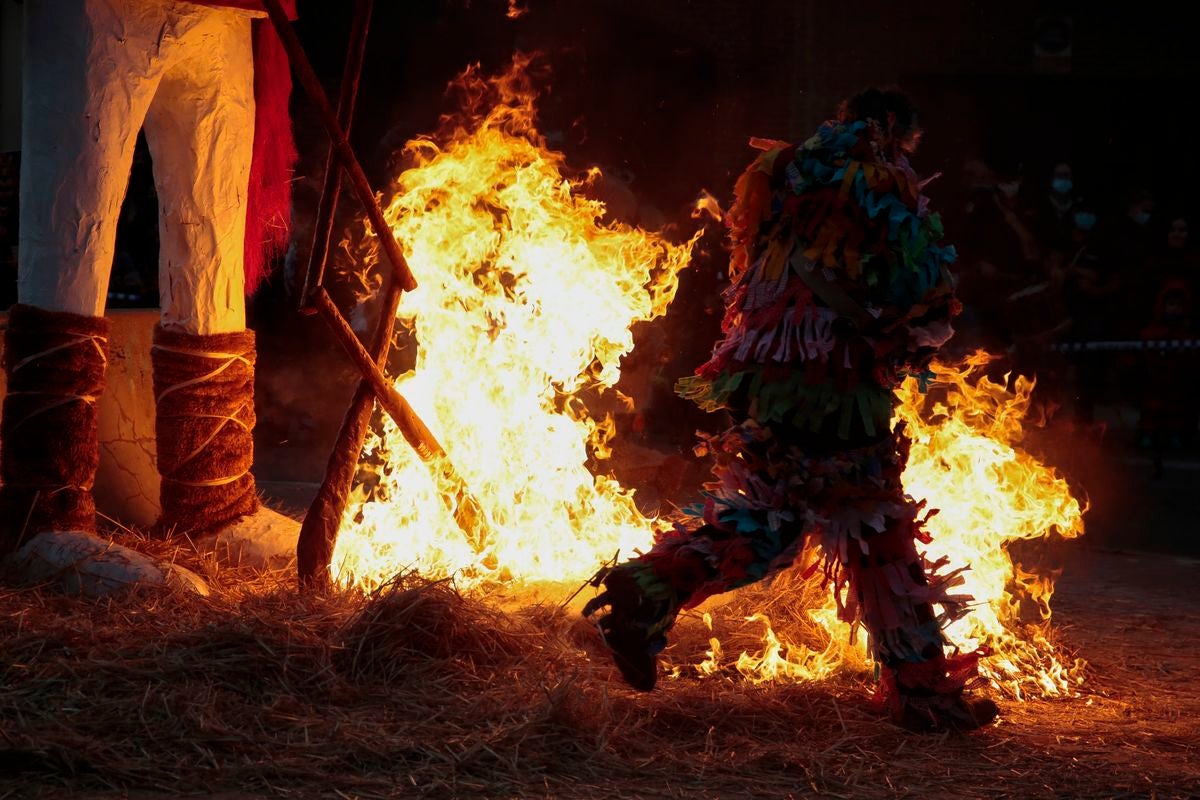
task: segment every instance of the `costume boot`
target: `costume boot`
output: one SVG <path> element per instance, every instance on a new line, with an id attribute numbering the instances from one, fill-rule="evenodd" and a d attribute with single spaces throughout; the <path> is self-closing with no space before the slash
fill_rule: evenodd
<path id="1" fill-rule="evenodd" d="M 264 566 L 293 558 L 300 524 L 261 505 L 251 470 L 253 458 L 255 338 L 252 331 L 202 335 L 157 328 L 152 354 L 156 408 L 157 457 L 161 481 L 162 512 L 159 527 L 163 533 L 189 536 L 199 544 L 231 557 Z"/>
<path id="2" fill-rule="evenodd" d="M 6 575 L 13 582 L 55 585 L 69 592 L 97 598 L 135 586 L 175 586 L 202 593 L 207 591 L 201 578 L 176 565 L 158 563 L 133 550 L 97 536 L 92 487 L 99 464 L 98 403 L 104 385 L 107 362 L 109 322 L 105 319 L 18 305 L 11 310 L 4 354 L 8 383 L 0 429 L 3 447 L 0 451 L 0 557 L 7 556 Z"/>
<path id="3" fill-rule="evenodd" d="M 977 656 L 973 654 L 946 656 L 938 654 L 924 662 L 903 662 L 884 665 L 879 695 L 889 710 L 894 723 L 912 732 L 929 733 L 950 729 L 966 731 L 989 725 L 999 713 L 997 703 L 985 696 L 972 694 L 967 690 L 973 685 L 977 687 L 984 682 L 975 677 Z"/>
<path id="4" fill-rule="evenodd" d="M 939 575 L 935 564 L 928 564 L 915 548 L 922 528 L 914 510 L 887 518 L 881 531 L 863 525 L 861 543 L 841 565 L 850 584 L 839 602 L 843 607 L 843 619 L 859 619 L 871 635 L 872 652 L 882 668 L 878 698 L 886 705 L 894 722 L 914 732 L 931 732 L 948 729 L 969 730 L 988 725 L 998 714 L 998 706 L 989 698 L 971 695 L 971 690 L 981 688 L 987 683 L 978 673 L 978 662 L 987 650 L 945 655 L 947 646 L 943 626 L 966 613 L 970 596 L 952 591 L 962 583 L 961 570 Z M 943 611 L 939 617 L 935 605 Z"/>
<path id="5" fill-rule="evenodd" d="M 602 609 L 609 609 L 595 623 L 622 676 L 630 686 L 640 691 L 651 691 L 656 685 L 658 669 L 657 657 L 667 644 L 663 631 L 671 627 L 678 609 L 663 599 L 655 601 L 648 597 L 635 576 L 638 570 L 648 568 L 632 562 L 612 568 L 597 576 L 603 583 L 605 590 L 587 603 L 582 613 L 588 619 Z"/>

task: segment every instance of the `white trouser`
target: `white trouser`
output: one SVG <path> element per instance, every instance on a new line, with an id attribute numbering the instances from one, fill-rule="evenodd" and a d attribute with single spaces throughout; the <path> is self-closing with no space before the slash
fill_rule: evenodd
<path id="1" fill-rule="evenodd" d="M 136 136 L 143 123 L 152 158 L 160 210 L 160 297 L 164 327 L 204 335 L 245 329 L 243 256 L 246 206 L 255 114 L 250 13 L 165 0 L 26 0 L 18 294 L 21 302 L 49 310 L 102 316 L 114 254 L 116 223 L 127 186 Z"/>

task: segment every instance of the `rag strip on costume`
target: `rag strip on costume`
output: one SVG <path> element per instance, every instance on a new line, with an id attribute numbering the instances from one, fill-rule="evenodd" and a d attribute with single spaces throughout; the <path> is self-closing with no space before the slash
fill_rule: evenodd
<path id="1" fill-rule="evenodd" d="M 161 476 L 162 531 L 191 534 L 204 533 L 256 511 L 259 506 L 255 482 L 250 471 L 253 459 L 255 341 L 253 331 L 208 335 L 186 334 L 157 328 L 152 353 L 155 392 L 158 465 Z"/>
<path id="2" fill-rule="evenodd" d="M 702 437 L 697 452 L 712 455 L 714 479 L 675 530 L 661 536 L 651 550 L 613 569 L 636 583 L 643 599 L 639 620 L 651 650 L 661 646 L 678 613 L 711 596 L 770 577 L 791 566 L 809 540 L 819 544 L 823 557 L 812 566 L 835 591 L 840 619 L 865 628 L 874 658 L 886 668 L 882 690 L 891 697 L 959 693 L 973 679 L 978 654 L 944 656 L 943 624 L 963 614 L 970 597 L 953 591 L 964 581 L 958 571 L 938 575 L 945 563 L 927 564 L 916 545 L 927 540 L 920 507 L 904 494 L 901 478 L 909 450 L 904 431 L 890 429 L 896 388 L 907 375 L 924 375 L 930 357 L 951 335 L 950 319 L 959 311 L 947 269 L 955 251 L 938 244 L 943 232 L 903 154 L 886 152 L 879 129 L 856 123 L 828 123 L 800 148 L 774 143 L 740 178 L 731 219 L 733 249 L 722 334 L 709 362 L 678 384 L 678 392 L 707 410 L 728 409 L 739 422 L 719 435 Z"/>
<path id="3" fill-rule="evenodd" d="M 98 464 L 97 401 L 104 387 L 108 353 L 109 322 L 105 319 L 44 310 L 19 303 L 11 308 L 3 358 L 9 381 L 3 403 L 2 436 L 4 444 L 0 459 L 0 554 L 9 552 L 36 533 L 51 530 L 95 531 L 95 507 L 91 492 Z"/>
<path id="4" fill-rule="evenodd" d="M 970 598 L 951 591 L 963 582 L 959 572 L 935 576 L 944 563 L 928 564 L 916 551 L 916 541 L 926 540 L 918 507 L 904 493 L 899 480 L 907 457 L 907 445 L 899 453 L 891 437 L 873 445 L 812 457 L 769 427 L 750 420 L 703 440 L 714 459 L 714 481 L 706 485 L 703 501 L 685 510 L 698 524 L 682 525 L 660 538 L 649 552 L 623 566 L 636 580 L 646 597 L 657 602 L 661 615 L 650 624 L 647 634 L 654 636 L 668 629 L 679 611 L 696 606 L 708 597 L 771 577 L 790 567 L 810 538 L 820 544 L 824 557 L 810 568 L 810 574 L 819 570 L 834 590 L 840 620 L 865 627 L 873 654 L 883 663 L 920 662 L 941 654 L 941 625 L 963 614 Z M 942 607 L 941 618 L 933 617 L 932 604 Z"/>

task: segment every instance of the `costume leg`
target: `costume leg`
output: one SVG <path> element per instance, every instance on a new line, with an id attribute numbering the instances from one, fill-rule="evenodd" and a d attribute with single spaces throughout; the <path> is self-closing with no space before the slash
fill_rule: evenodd
<path id="1" fill-rule="evenodd" d="M 193 535 L 222 526 L 259 508 L 253 477 L 249 472 L 253 450 L 253 385 L 255 354 L 253 333 L 246 331 L 242 268 L 245 214 L 254 114 L 250 19 L 238 14 L 198 7 L 188 11 L 188 26 L 179 40 L 179 54 L 166 73 L 145 124 L 160 204 L 160 292 L 162 319 L 152 350 L 162 511 L 159 527 Z"/>
<path id="2" fill-rule="evenodd" d="M 160 4 L 135 0 L 32 0 L 26 3 L 23 72 L 23 99 L 18 292 L 20 302 L 47 310 L 97 317 L 104 313 L 107 284 L 114 256 L 116 224 L 128 181 L 136 137 L 161 77 L 168 27 Z"/>
<path id="3" fill-rule="evenodd" d="M 714 454 L 713 482 L 707 485 L 706 501 L 687 510 L 698 522 L 691 528 L 683 526 L 659 538 L 651 550 L 608 571 L 603 578 L 606 591 L 585 606 L 585 616 L 607 606 L 611 611 L 600 619 L 598 625 L 624 676 L 636 689 L 653 689 L 656 675 L 655 656 L 666 644 L 665 635 L 682 609 L 694 607 L 711 596 L 767 578 L 790 566 L 801 550 L 809 528 L 802 490 L 809 477 L 801 460 L 794 460 L 795 469 L 777 469 L 787 459 L 800 459 L 797 449 L 769 428 L 750 422 L 738 424 L 708 441 L 709 450 Z"/>
<path id="4" fill-rule="evenodd" d="M 162 317 L 153 352 L 159 470 L 162 477 L 160 529 L 191 535 L 216 534 L 215 544 L 258 562 L 294 555 L 298 523 L 261 506 L 250 469 L 253 459 L 255 338 L 245 327 L 244 256 L 247 197 L 255 119 L 251 17 L 243 12 L 195 6 L 189 13 L 191 25 L 180 40 L 180 58 L 172 62 L 148 116 L 146 128 L 160 200 L 160 290 Z"/>
<path id="5" fill-rule="evenodd" d="M 603 575 L 604 591 L 584 607 L 586 617 L 606 606 L 610 612 L 600 618 L 597 624 L 624 677 L 635 688 L 648 691 L 654 687 L 657 675 L 656 656 L 666 645 L 666 634 L 682 610 L 696 606 L 708 597 L 743 586 L 774 574 L 790 565 L 799 551 L 803 538 L 801 529 L 795 525 L 772 533 L 764 529 L 741 533 L 735 527 L 706 524 L 692 530 L 680 529 L 659 539 L 650 551 L 615 567 Z"/>
<path id="6" fill-rule="evenodd" d="M 154 172 L 160 207 L 160 296 L 164 329 L 203 336 L 245 331 L 244 248 L 247 197 L 254 129 L 253 59 L 249 17 L 239 12 L 197 6 L 187 12 L 187 29 L 181 32 L 175 55 L 146 118 L 146 134 L 154 162 Z"/>
<path id="7" fill-rule="evenodd" d="M 53 531 L 95 531 L 94 508 L 91 491 L 98 463 L 97 403 L 104 384 L 108 323 L 102 318 L 120 205 L 126 188 L 136 135 L 162 72 L 162 34 L 168 29 L 156 4 L 126 0 L 33 0 L 25 4 L 23 158 L 21 175 L 18 291 L 21 304 L 14 308 L 6 336 L 5 361 L 9 384 L 3 412 L 0 503 L 0 555 L 37 533 Z"/>
<path id="8" fill-rule="evenodd" d="M 97 401 L 104 385 L 108 347 L 108 322 L 105 318 L 49 311 L 26 305 L 17 305 L 11 310 L 5 343 L 4 362 L 8 377 L 0 430 L 3 442 L 0 458 L 0 556 L 6 555 L 34 536 L 45 531 L 95 531 L 95 508 L 91 490 L 99 462 Z"/>
<path id="9" fill-rule="evenodd" d="M 965 611 L 966 596 L 953 596 L 949 590 L 962 581 L 956 573 L 934 576 L 915 549 L 921 532 L 917 506 L 904 494 L 900 478 L 907 460 L 908 443 L 901 430 L 876 444 L 808 457 L 791 433 L 746 422 L 709 441 L 716 460 L 706 503 L 692 511 L 706 521 L 700 528 L 662 537 L 648 553 L 616 567 L 604 579 L 606 589 L 584 613 L 608 604 L 612 611 L 599 624 L 626 678 L 639 689 L 653 687 L 653 657 L 665 644 L 664 636 L 680 610 L 697 605 L 709 596 L 773 576 L 793 563 L 808 534 L 817 537 L 824 551 L 824 576 L 834 586 L 841 620 L 867 628 L 873 656 L 885 668 L 884 695 L 897 719 L 917 727 L 950 723 L 972 728 L 995 715 L 995 705 L 976 714 L 958 700 L 975 671 L 976 655 L 945 658 L 941 622 Z M 934 616 L 934 602 L 944 609 L 942 619 Z"/>
<path id="10" fill-rule="evenodd" d="M 249 472 L 253 459 L 255 337 L 252 331 L 204 336 L 177 332 L 161 327 L 156 330 L 152 356 L 156 410 L 157 457 L 161 481 L 162 513 L 159 526 L 165 531 L 194 536 L 221 528 L 259 508 L 254 476 Z"/>

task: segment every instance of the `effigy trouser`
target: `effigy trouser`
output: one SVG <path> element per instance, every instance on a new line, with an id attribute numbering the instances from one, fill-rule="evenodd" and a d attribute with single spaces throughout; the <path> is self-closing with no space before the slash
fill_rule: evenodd
<path id="1" fill-rule="evenodd" d="M 23 304 L 91 317 L 103 316 L 115 245 L 116 226 L 127 184 L 138 131 L 143 127 L 152 156 L 160 210 L 160 290 L 164 326 L 205 334 L 244 330 L 244 239 L 255 111 L 250 12 L 162 0 L 35 0 L 26 4 L 18 294 Z"/>
<path id="2" fill-rule="evenodd" d="M 103 315 L 115 245 L 115 234 L 139 130 L 144 131 L 151 155 L 159 205 L 159 279 L 161 318 L 153 355 L 157 391 L 160 471 L 164 476 L 162 528 L 201 532 L 238 519 L 222 533 L 237 541 L 266 542 L 265 555 L 286 554 L 294 545 L 295 522 L 259 506 L 249 469 L 253 420 L 253 336 L 246 331 L 245 289 L 261 276 L 261 259 L 286 247 L 289 172 L 294 153 L 286 111 L 290 77 L 285 56 L 260 4 L 230 0 L 33 0 L 25 5 L 23 150 L 18 294 L 26 306 L 96 319 Z M 294 17 L 294 3 L 284 0 L 285 10 Z"/>

